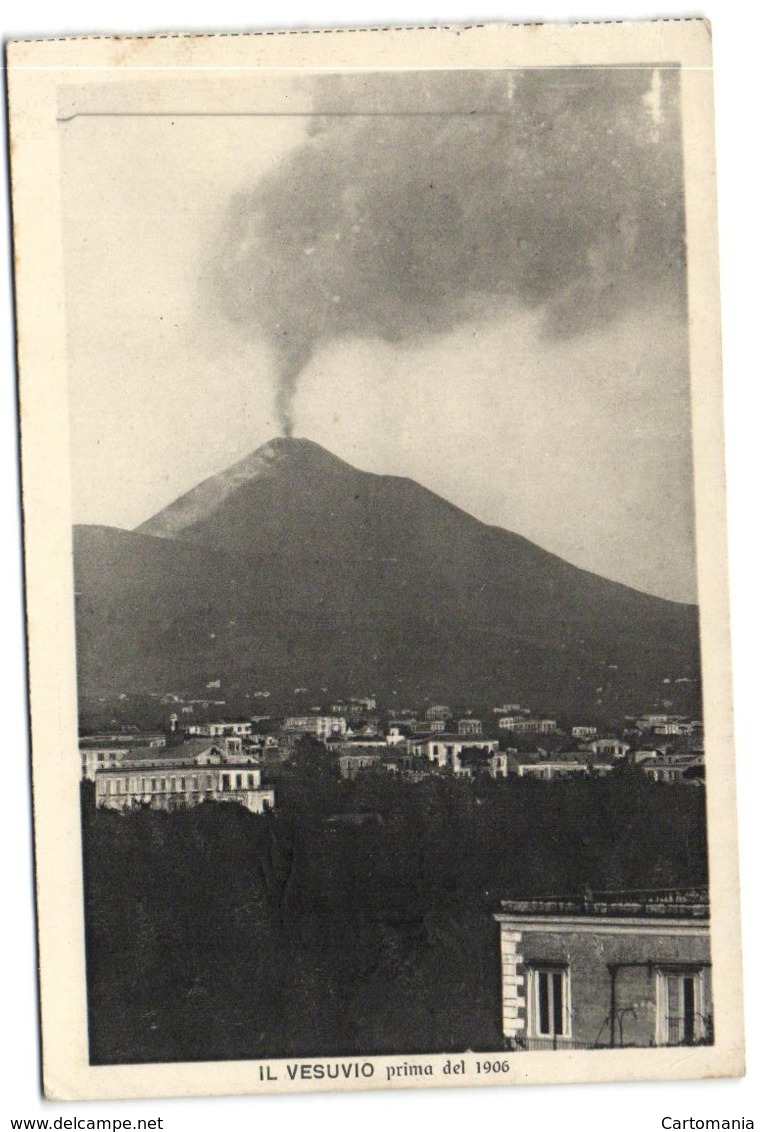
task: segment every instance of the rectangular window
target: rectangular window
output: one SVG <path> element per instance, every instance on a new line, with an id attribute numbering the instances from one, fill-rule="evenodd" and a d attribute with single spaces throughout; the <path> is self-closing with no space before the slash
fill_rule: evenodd
<path id="1" fill-rule="evenodd" d="M 230 790 L 230 782 L 231 776 L 228 774 L 221 774 L 221 790 Z"/>
<path id="2" fill-rule="evenodd" d="M 674 1046 L 691 1045 L 706 1041 L 710 1036 L 710 1025 L 704 1000 L 704 987 L 700 969 L 679 968 L 660 971 L 658 975 L 657 996 L 657 1044 Z"/>
<path id="3" fill-rule="evenodd" d="M 529 968 L 527 978 L 527 1009 L 530 1036 L 547 1039 L 567 1038 L 571 1036 L 570 998 L 570 971 L 563 967 Z"/>
<path id="4" fill-rule="evenodd" d="M 250 788 L 254 788 L 255 783 L 254 782 L 254 774 L 250 774 L 247 776 L 248 780 L 248 787 Z"/>

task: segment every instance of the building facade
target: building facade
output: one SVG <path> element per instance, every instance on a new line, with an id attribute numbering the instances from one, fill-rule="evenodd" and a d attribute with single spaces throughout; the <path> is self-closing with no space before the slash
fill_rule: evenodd
<path id="1" fill-rule="evenodd" d="M 104 746 L 105 747 L 80 747 L 81 771 L 82 778 L 94 782 L 96 773 L 99 769 L 106 769 L 120 765 L 124 758 L 128 757 L 130 752 L 129 748 Z"/>
<path id="2" fill-rule="evenodd" d="M 425 742 L 423 752 L 430 761 L 435 763 L 441 768 L 448 768 L 457 773 L 461 770 L 461 757 L 465 752 L 480 751 L 485 752 L 488 758 L 498 752 L 499 744 L 497 740 L 491 740 L 480 737 L 473 737 L 457 734 L 449 734 L 445 733 L 437 738 L 430 738 Z"/>
<path id="3" fill-rule="evenodd" d="M 589 744 L 589 748 L 597 755 L 608 755 L 618 758 L 624 758 L 630 750 L 630 745 L 622 740 L 615 738 L 609 737 L 596 740 Z"/>
<path id="4" fill-rule="evenodd" d="M 347 721 L 345 717 L 339 716 L 306 715 L 300 716 L 286 717 L 283 722 L 283 733 L 294 735 L 308 735 L 323 741 L 333 736 L 344 736 L 347 731 Z"/>
<path id="5" fill-rule="evenodd" d="M 584 897 L 505 900 L 495 918 L 500 926 L 501 979 L 503 1031 L 508 1048 L 515 1050 L 711 1045 L 713 1028 L 708 895 L 706 889 L 644 892 L 588 893 Z"/>
<path id="6" fill-rule="evenodd" d="M 375 748 L 355 751 L 349 750 L 341 753 L 338 758 L 338 767 L 341 777 L 345 779 L 354 779 L 360 771 L 368 770 L 380 767 L 382 763 L 384 753 Z"/>
<path id="7" fill-rule="evenodd" d="M 519 763 L 516 769 L 518 777 L 534 778 L 547 781 L 557 779 L 577 777 L 587 777 L 589 773 L 589 768 L 587 764 L 582 762 L 545 760 L 536 762 Z"/>
<path id="8" fill-rule="evenodd" d="M 437 732 L 444 732 L 446 729 L 446 721 L 442 719 L 427 720 L 413 720 L 409 725 L 411 733 L 415 735 L 427 735 Z"/>
<path id="9" fill-rule="evenodd" d="M 430 721 L 439 720 L 445 721 L 451 718 L 451 708 L 447 705 L 437 704 L 428 707 L 424 714 L 426 720 Z"/>
<path id="10" fill-rule="evenodd" d="M 518 718 L 514 716 L 500 718 L 497 725 L 500 729 L 516 733 L 543 734 L 555 733 L 557 727 L 556 720 L 550 719 Z"/>
<path id="11" fill-rule="evenodd" d="M 483 734 L 483 725 L 481 720 L 473 717 L 467 717 L 458 720 L 457 727 L 458 734 L 467 736 L 472 735 L 477 735 L 479 736 Z"/>
<path id="12" fill-rule="evenodd" d="M 207 722 L 190 725 L 187 729 L 190 735 L 209 737 L 240 736 L 250 736 L 253 729 L 252 721 L 220 721 L 218 722 Z"/>
<path id="13" fill-rule="evenodd" d="M 207 801 L 238 803 L 253 813 L 262 813 L 275 807 L 275 794 L 273 789 L 262 786 L 260 768 L 242 754 L 227 754 L 222 748 L 197 741 L 186 744 L 164 757 L 128 756 L 117 766 L 97 770 L 94 777 L 96 807 L 124 812 L 144 808 L 172 811 L 190 808 Z"/>

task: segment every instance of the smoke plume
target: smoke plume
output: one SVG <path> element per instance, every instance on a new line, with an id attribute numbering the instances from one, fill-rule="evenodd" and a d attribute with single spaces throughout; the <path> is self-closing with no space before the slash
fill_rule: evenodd
<path id="1" fill-rule="evenodd" d="M 314 98 L 316 111 L 306 139 L 274 172 L 231 200 L 216 273 L 217 292 L 226 314 L 248 332 L 266 336 L 275 354 L 278 411 L 285 433 L 292 431 L 292 399 L 301 373 L 319 346 L 346 337 L 377 337 L 394 343 L 444 334 L 470 315 L 521 308 L 538 310 L 543 335 L 571 336 L 600 326 L 668 287 L 674 299 L 685 300 L 685 258 L 680 126 L 677 71 L 584 68 L 482 74 L 467 72 L 317 78 Z"/>

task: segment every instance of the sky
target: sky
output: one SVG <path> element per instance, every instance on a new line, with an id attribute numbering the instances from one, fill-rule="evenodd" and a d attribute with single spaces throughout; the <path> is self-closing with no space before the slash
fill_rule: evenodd
<path id="1" fill-rule="evenodd" d="M 361 469 L 411 477 L 484 521 L 511 529 L 584 568 L 673 600 L 695 600 L 695 578 L 681 149 L 676 72 L 565 71 L 349 76 L 303 80 L 297 104 L 313 114 L 77 115 L 61 124 L 74 521 L 134 527 L 202 480 L 285 430 L 309 437 Z"/>

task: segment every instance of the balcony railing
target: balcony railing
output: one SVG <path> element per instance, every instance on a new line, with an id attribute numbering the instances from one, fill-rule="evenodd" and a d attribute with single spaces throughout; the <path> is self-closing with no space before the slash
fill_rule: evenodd
<path id="1" fill-rule="evenodd" d="M 599 1044 L 578 1041 L 561 1037 L 553 1038 L 528 1038 L 516 1039 L 513 1045 L 514 1051 L 526 1051 L 530 1052 L 539 1051 L 591 1050 L 589 1049 L 607 1048 Z"/>
<path id="2" fill-rule="evenodd" d="M 693 1046 L 708 1046 L 714 1044 L 714 1032 L 712 1015 L 696 1014 L 692 1023 L 685 1017 L 670 1017 L 666 1023 L 666 1039 L 658 1042 L 652 1040 L 644 1043 L 634 1042 L 622 1042 L 621 1027 L 614 1029 L 615 1042 L 610 1041 L 611 1024 L 611 1014 L 606 1017 L 595 1041 L 584 1041 L 562 1036 L 543 1038 L 520 1035 L 511 1040 L 510 1047 L 513 1052 L 584 1050 L 600 1050 L 612 1048 L 650 1048 L 657 1045 L 670 1047 Z"/>
<path id="3" fill-rule="evenodd" d="M 705 919 L 709 917 L 709 896 L 707 887 L 699 887 L 690 889 L 590 891 L 574 896 L 555 896 L 526 899 L 508 899 L 501 902 L 502 912 L 523 915 L 630 916 Z"/>

